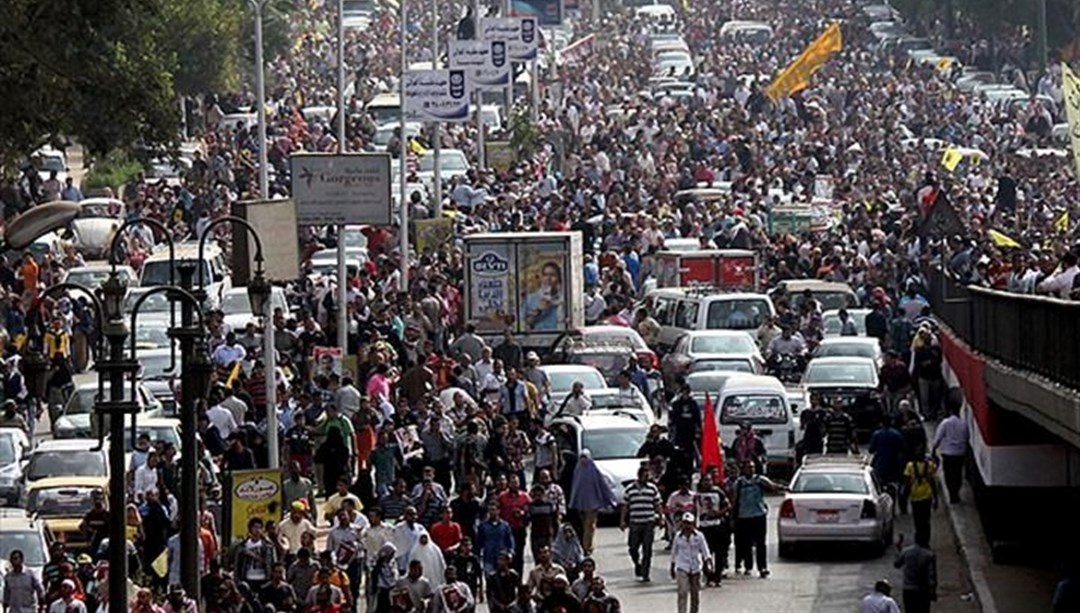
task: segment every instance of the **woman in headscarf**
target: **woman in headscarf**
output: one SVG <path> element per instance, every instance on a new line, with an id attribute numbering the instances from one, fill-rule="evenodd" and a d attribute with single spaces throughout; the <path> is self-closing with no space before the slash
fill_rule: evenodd
<path id="1" fill-rule="evenodd" d="M 428 533 L 422 533 L 409 553 L 409 562 L 416 561 L 421 562 L 423 569 L 423 576 L 427 578 L 433 590 L 437 590 L 443 584 L 446 566 L 442 552 L 430 539 Z"/>
<path id="2" fill-rule="evenodd" d="M 582 544 L 586 555 L 592 555 L 597 520 L 600 510 L 613 509 L 617 506 L 617 502 L 603 475 L 593 460 L 589 449 L 583 449 L 573 476 L 569 507 L 580 513 L 582 528 Z"/>
<path id="3" fill-rule="evenodd" d="M 396 583 L 398 579 L 397 565 L 395 561 L 397 550 L 392 543 L 384 543 L 377 553 L 376 560 L 372 568 L 368 584 L 368 606 L 375 613 L 390 613 L 390 590 Z"/>
<path id="4" fill-rule="evenodd" d="M 564 521 L 551 545 L 552 561 L 562 566 L 571 582 L 576 580 L 581 565 L 585 558 L 584 550 L 572 525 Z"/>

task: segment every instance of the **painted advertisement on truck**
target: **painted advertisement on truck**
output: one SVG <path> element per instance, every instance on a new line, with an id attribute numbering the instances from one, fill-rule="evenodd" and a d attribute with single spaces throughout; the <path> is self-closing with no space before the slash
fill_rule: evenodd
<path id="1" fill-rule="evenodd" d="M 566 265 L 567 251 L 565 242 L 518 245 L 520 283 L 520 310 L 519 314 L 522 331 L 550 332 L 565 328 L 567 301 L 567 276 Z"/>
<path id="2" fill-rule="evenodd" d="M 509 325 L 513 325 L 516 311 L 516 299 L 514 279 L 515 271 L 515 261 L 512 243 L 493 243 L 483 245 L 468 262 L 470 277 L 469 290 L 470 296 L 468 320 L 474 322 L 480 332 L 501 332 Z"/>

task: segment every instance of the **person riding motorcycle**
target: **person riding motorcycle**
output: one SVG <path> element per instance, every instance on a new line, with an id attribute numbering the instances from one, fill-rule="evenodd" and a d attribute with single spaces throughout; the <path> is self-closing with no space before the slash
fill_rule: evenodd
<path id="1" fill-rule="evenodd" d="M 805 365 L 805 357 L 807 353 L 807 346 L 801 334 L 795 332 L 789 327 L 784 327 L 780 336 L 773 339 L 768 346 L 766 353 L 770 370 L 779 371 L 785 362 L 793 363 L 787 369 L 801 372 Z"/>

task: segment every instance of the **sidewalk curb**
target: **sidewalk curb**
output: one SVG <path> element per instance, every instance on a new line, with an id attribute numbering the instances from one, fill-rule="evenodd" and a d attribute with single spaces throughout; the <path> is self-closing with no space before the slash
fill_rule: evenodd
<path id="1" fill-rule="evenodd" d="M 975 596 L 983 613 L 998 613 L 985 570 L 992 562 L 989 546 L 985 539 L 981 520 L 971 503 L 974 499 L 972 491 L 966 482 L 961 490 L 961 499 L 969 502 L 959 507 L 946 503 L 949 520 L 953 530 L 957 549 L 961 557 L 966 563 L 966 573 L 974 589 Z"/>

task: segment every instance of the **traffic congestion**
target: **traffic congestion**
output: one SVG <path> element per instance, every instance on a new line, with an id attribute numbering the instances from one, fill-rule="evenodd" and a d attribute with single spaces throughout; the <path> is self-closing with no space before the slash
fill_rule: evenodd
<path id="1" fill-rule="evenodd" d="M 42 148 L 0 192 L 9 228 L 58 201 L 76 202 L 70 221 L 0 255 L 3 396 L 0 408 L 0 579 L 4 612 L 143 612 L 610 613 L 641 611 L 981 611 L 946 514 L 960 504 L 969 439 L 928 296 L 928 269 L 940 267 L 973 286 L 1071 299 L 1078 267 L 1071 235 L 1078 215 L 1061 68 L 1039 73 L 1020 61 L 1026 41 L 1019 33 L 985 33 L 961 15 L 948 38 L 941 24 L 871 1 L 667 3 L 655 0 L 563 4 L 562 23 L 544 27 L 535 71 L 520 65 L 506 91 L 481 92 L 473 121 L 436 125 L 403 121 L 402 70 L 438 66 L 451 40 L 476 38 L 479 19 L 507 11 L 442 0 L 422 9 L 390 0 L 341 2 L 347 88 L 344 110 L 336 107 L 338 1 L 300 0 L 288 3 L 288 51 L 267 60 L 266 140 L 261 142 L 252 88 L 210 93 L 185 109 L 186 139 L 172 156 L 154 153 L 133 182 L 83 195 L 75 149 Z M 231 216 L 259 197 L 259 152 L 266 153 L 270 202 L 292 202 L 292 155 L 336 151 L 390 155 L 392 224 L 303 226 L 263 217 L 258 259 Z M 842 37 L 800 87 L 778 93 L 774 81 L 795 58 L 830 36 Z M 124 522 L 127 601 L 110 603 L 110 527 Z M 131 361 L 114 360 L 106 318 L 114 281 L 123 284 L 117 305 Z M 198 312 L 197 338 L 185 336 L 194 309 L 173 287 L 185 276 Z M 123 446 L 124 492 L 116 492 L 110 453 Z M 114 390 L 106 381 L 113 361 L 132 364 Z M 268 264 L 291 272 L 264 287 L 262 251 Z M 191 347 L 205 352 L 205 373 L 192 368 Z M 101 411 L 123 403 L 130 417 Z M 185 419 L 198 430 L 185 444 Z"/>

